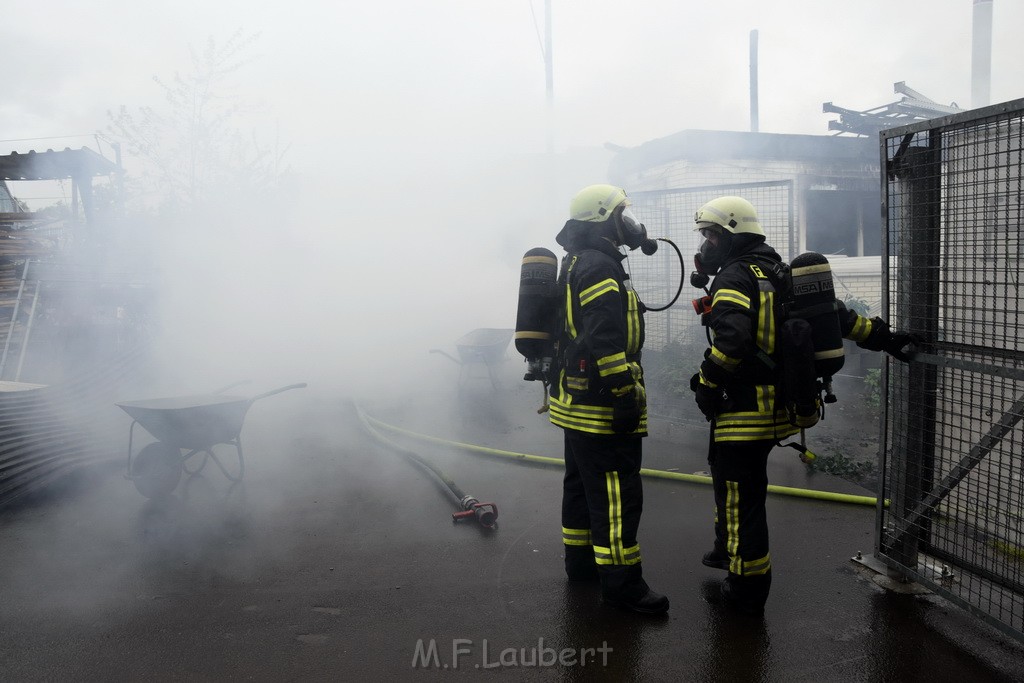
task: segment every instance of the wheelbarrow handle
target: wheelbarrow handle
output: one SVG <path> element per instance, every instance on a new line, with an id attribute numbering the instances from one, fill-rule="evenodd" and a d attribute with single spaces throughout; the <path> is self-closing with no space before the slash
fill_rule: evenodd
<path id="1" fill-rule="evenodd" d="M 228 390 L 241 385 L 250 383 L 250 380 L 241 380 L 227 385 L 213 392 L 215 394 L 221 394 Z"/>
<path id="2" fill-rule="evenodd" d="M 290 390 L 304 388 L 308 386 L 306 382 L 289 385 L 257 395 L 250 399 L 250 403 L 260 399 Z"/>
<path id="3" fill-rule="evenodd" d="M 455 357 L 442 350 L 438 349 L 431 349 L 429 353 L 434 353 L 442 355 L 450 359 L 456 363 L 462 366 L 462 361 Z"/>

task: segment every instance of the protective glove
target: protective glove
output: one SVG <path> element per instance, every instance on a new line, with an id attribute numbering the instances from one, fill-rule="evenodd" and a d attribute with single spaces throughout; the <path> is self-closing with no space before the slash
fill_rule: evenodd
<path id="1" fill-rule="evenodd" d="M 695 400 L 699 409 L 705 417 L 707 421 L 711 421 L 721 409 L 725 401 L 724 390 L 720 387 L 711 387 L 701 382 L 699 372 L 691 378 L 690 385 L 695 394 Z"/>
<path id="2" fill-rule="evenodd" d="M 904 348 L 918 344 L 919 340 L 915 335 L 897 331 L 893 331 L 885 342 L 882 349 L 898 360 L 908 362 L 914 354 L 914 350 L 905 353 Z"/>
<path id="3" fill-rule="evenodd" d="M 622 397 L 616 398 L 613 403 L 612 430 L 616 433 L 631 433 L 636 431 L 639 427 L 641 416 L 641 408 L 635 392 L 631 392 Z"/>

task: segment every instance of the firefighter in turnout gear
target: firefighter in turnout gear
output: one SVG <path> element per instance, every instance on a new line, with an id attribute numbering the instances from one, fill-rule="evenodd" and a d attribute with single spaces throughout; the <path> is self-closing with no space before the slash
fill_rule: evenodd
<path id="1" fill-rule="evenodd" d="M 646 231 L 633 214 L 624 189 L 609 185 L 592 185 L 580 191 L 570 203 L 570 218 L 555 239 L 565 250 L 558 281 L 564 295 L 550 400 L 550 421 L 564 430 L 565 472 L 563 484 L 562 521 L 566 572 L 570 581 L 600 579 L 603 602 L 647 614 L 662 614 L 669 608 L 668 598 L 651 590 L 643 578 L 637 533 L 642 511 L 641 459 L 643 438 L 647 433 L 646 397 L 640 355 L 644 340 L 644 310 L 622 265 L 621 245 L 636 248 L 646 240 Z"/>
<path id="2" fill-rule="evenodd" d="M 745 614 L 761 615 L 770 590 L 772 571 L 765 504 L 768 482 L 766 468 L 769 453 L 779 440 L 797 433 L 801 427 L 792 424 L 782 402 L 777 403 L 779 326 L 776 298 L 782 283 L 775 278 L 782 257 L 767 243 L 754 207 L 743 198 L 726 196 L 711 200 L 695 213 L 696 228 L 704 239 L 694 260 L 699 273 L 715 277 L 710 289 L 711 309 L 702 318 L 711 331 L 712 344 L 691 384 L 697 405 L 711 425 L 708 456 L 715 499 L 714 547 L 701 560 L 707 566 L 729 571 L 721 590 L 724 604 Z M 839 304 L 840 333 L 868 350 L 885 350 L 902 360 L 909 359 L 903 348 L 914 341 L 909 335 L 891 332 L 887 324 L 879 318 L 869 320 Z"/>

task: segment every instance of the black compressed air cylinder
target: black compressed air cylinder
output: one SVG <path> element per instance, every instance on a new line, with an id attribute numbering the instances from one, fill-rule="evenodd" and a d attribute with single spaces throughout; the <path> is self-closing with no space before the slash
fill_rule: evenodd
<path id="1" fill-rule="evenodd" d="M 552 251 L 538 246 L 526 252 L 522 261 L 515 338 L 516 349 L 529 361 L 552 356 L 559 295 L 557 287 L 558 260 Z"/>
<path id="2" fill-rule="evenodd" d="M 791 271 L 793 300 L 787 317 L 798 317 L 808 320 L 812 330 L 816 374 L 827 381 L 842 369 L 844 362 L 843 340 L 837 308 L 831 267 L 827 258 L 818 252 L 807 252 L 796 257 L 791 263 Z"/>

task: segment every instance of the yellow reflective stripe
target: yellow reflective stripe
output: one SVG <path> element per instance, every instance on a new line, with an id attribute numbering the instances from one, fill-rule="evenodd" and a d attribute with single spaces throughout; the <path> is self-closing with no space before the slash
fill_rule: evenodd
<path id="1" fill-rule="evenodd" d="M 740 359 L 731 357 L 722 352 L 716 347 L 712 346 L 710 356 L 711 360 L 720 366 L 730 371 L 734 371 L 741 361 Z"/>
<path id="2" fill-rule="evenodd" d="M 600 296 L 607 293 L 619 291 L 619 285 L 614 279 L 608 278 L 581 291 L 579 295 L 579 301 L 581 306 L 585 306 Z"/>
<path id="3" fill-rule="evenodd" d="M 742 562 L 742 575 L 746 576 L 753 575 L 761 575 L 765 574 L 771 569 L 770 554 L 755 560 Z"/>
<path id="4" fill-rule="evenodd" d="M 551 401 L 553 408 L 557 408 L 581 416 L 589 416 L 592 418 L 599 419 L 603 417 L 610 419 L 614 410 L 609 406 L 599 406 L 583 404 L 574 404 L 570 401 L 552 397 Z"/>
<path id="5" fill-rule="evenodd" d="M 730 572 L 741 575 L 741 560 L 738 555 L 739 535 L 739 499 L 738 482 L 732 481 L 726 481 L 726 551 L 730 558 Z"/>
<path id="6" fill-rule="evenodd" d="M 622 387 L 612 388 L 611 393 L 616 397 L 621 397 L 629 394 L 634 392 L 636 386 L 635 384 L 631 384 Z"/>
<path id="7" fill-rule="evenodd" d="M 818 411 L 810 415 L 804 416 L 798 414 L 795 420 L 796 426 L 802 429 L 813 427 L 819 420 L 819 416 Z"/>
<path id="8" fill-rule="evenodd" d="M 522 264 L 531 264 L 538 263 L 557 266 L 557 259 L 553 257 L 538 255 L 533 256 L 525 256 L 522 260 Z"/>
<path id="9" fill-rule="evenodd" d="M 848 336 L 849 339 L 859 342 L 864 341 L 868 338 L 872 330 L 872 320 L 859 315 L 857 319 Z"/>
<path id="10" fill-rule="evenodd" d="M 606 377 L 613 374 L 627 370 L 626 359 L 626 354 L 623 352 L 619 352 L 597 359 L 598 370 L 601 377 Z"/>
<path id="11" fill-rule="evenodd" d="M 714 295 L 712 303 L 712 308 L 720 303 L 732 303 L 750 310 L 750 298 L 738 290 L 726 289 L 722 289 L 717 291 Z"/>
<path id="12" fill-rule="evenodd" d="M 589 384 L 588 378 L 584 377 L 566 377 L 566 387 L 571 390 L 582 391 L 587 391 Z"/>
<path id="13" fill-rule="evenodd" d="M 623 549 L 624 564 L 631 565 L 640 563 L 641 560 L 639 544 L 638 544 L 628 548 Z"/>
<path id="14" fill-rule="evenodd" d="M 753 411 L 724 413 L 717 416 L 714 435 L 715 441 L 738 441 L 775 440 L 791 436 L 799 431 L 799 427 L 790 424 L 788 414 L 783 410 L 777 410 L 773 419 L 771 412 L 767 413 Z"/>
<path id="15" fill-rule="evenodd" d="M 551 338 L 551 334 L 546 332 L 528 331 L 517 331 L 515 334 L 515 340 L 524 339 L 534 339 L 547 340 Z"/>
<path id="16" fill-rule="evenodd" d="M 592 544 L 591 533 L 590 529 L 573 529 L 562 527 L 563 542 L 565 545 L 582 546 L 588 546 Z"/>
<path id="17" fill-rule="evenodd" d="M 757 331 L 757 345 L 769 355 L 774 352 L 776 335 L 773 311 L 774 292 L 761 292 L 759 299 L 758 328 Z"/>
<path id="18" fill-rule="evenodd" d="M 615 433 L 611 427 L 613 411 L 611 407 L 573 404 L 561 390 L 558 397 L 551 397 L 550 404 L 549 418 L 551 423 L 557 426 L 587 433 L 610 435 Z M 636 432 L 646 432 L 648 424 L 646 411 L 642 411 L 640 423 Z"/>
<path id="19" fill-rule="evenodd" d="M 606 473 L 606 490 L 608 501 L 609 545 L 613 564 L 624 564 L 624 555 L 622 543 L 622 516 L 621 493 L 618 477 L 618 472 L 612 471 Z"/>
<path id="20" fill-rule="evenodd" d="M 772 410 L 772 403 L 774 399 L 774 387 L 770 385 L 756 385 L 755 390 L 756 401 L 759 407 L 760 412 L 770 415 Z"/>
<path id="21" fill-rule="evenodd" d="M 608 547 L 594 546 L 595 560 L 596 564 L 601 565 L 609 565 L 613 564 L 611 551 Z"/>
<path id="22" fill-rule="evenodd" d="M 770 428 L 758 430 L 720 430 L 716 429 L 714 436 L 715 442 L 748 442 L 773 440 L 780 440 L 794 435 L 801 431 L 799 427 L 787 424 L 785 427 L 774 430 Z"/>
<path id="23" fill-rule="evenodd" d="M 709 380 L 704 376 L 702 371 L 699 371 L 699 382 L 702 384 L 711 388 L 717 388 L 717 384 Z"/>
<path id="24" fill-rule="evenodd" d="M 565 291 L 566 299 L 565 306 L 567 314 L 566 322 L 566 326 L 570 339 L 575 339 L 577 336 L 577 332 L 574 321 L 572 301 L 572 295 L 570 286 L 566 283 Z"/>
<path id="25" fill-rule="evenodd" d="M 626 353 L 637 353 L 640 349 L 640 333 L 641 321 L 638 302 L 638 295 L 630 289 L 627 293 L 627 334 Z"/>
<path id="26" fill-rule="evenodd" d="M 791 269 L 791 275 L 794 277 L 798 277 L 816 274 L 822 272 L 831 271 L 830 264 L 826 263 L 822 264 L 810 265 Z"/>
<path id="27" fill-rule="evenodd" d="M 845 356 L 843 347 L 839 347 L 839 348 L 817 352 L 814 355 L 815 360 L 831 359 Z"/>

